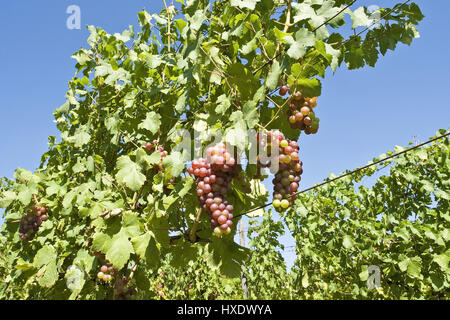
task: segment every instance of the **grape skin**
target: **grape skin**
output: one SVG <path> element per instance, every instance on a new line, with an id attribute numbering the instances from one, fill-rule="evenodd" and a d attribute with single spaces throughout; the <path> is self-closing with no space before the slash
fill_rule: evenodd
<path id="1" fill-rule="evenodd" d="M 317 106 L 317 97 L 309 98 L 311 97 L 305 97 L 301 91 L 295 91 L 288 99 L 289 107 L 287 111 L 287 120 L 289 124 L 292 129 L 299 129 L 303 131 L 307 134 L 314 134 L 318 132 L 319 128 L 319 118 L 315 116 L 313 109 Z M 289 90 L 284 91 L 283 87 L 280 87 L 280 95 L 285 95 Z"/>
<path id="2" fill-rule="evenodd" d="M 207 157 L 193 160 L 188 172 L 196 177 L 197 187 L 197 193 L 200 205 L 207 212 L 210 217 L 212 230 L 214 235 L 220 237 L 231 232 L 233 206 L 229 204 L 225 197 L 228 191 L 229 185 L 234 176 L 241 167 L 236 165 L 236 160 L 225 144 L 226 143 L 220 143 L 206 149 L 206 153 Z"/>
<path id="3" fill-rule="evenodd" d="M 267 139 L 271 136 L 273 141 L 265 140 L 262 133 L 258 133 L 260 144 L 259 148 L 269 148 L 272 143 L 276 140 L 280 147 L 279 150 L 280 154 L 276 160 L 273 156 L 271 161 L 279 161 L 279 169 L 276 173 L 272 182 L 274 186 L 273 201 L 272 206 L 278 211 L 284 210 L 293 204 L 297 196 L 295 194 L 298 190 L 302 172 L 303 172 L 303 164 L 299 158 L 299 147 L 298 142 L 283 138 L 285 137 L 279 131 L 270 133 L 270 130 L 267 134 Z M 267 167 L 270 165 L 258 162 L 258 167 Z M 270 141 L 266 144 L 260 143 L 263 141 Z"/>
<path id="4" fill-rule="evenodd" d="M 34 238 L 43 222 L 48 219 L 47 213 L 47 209 L 39 203 L 32 208 L 30 212 L 20 220 L 19 235 L 19 239 L 24 242 L 30 241 Z"/>

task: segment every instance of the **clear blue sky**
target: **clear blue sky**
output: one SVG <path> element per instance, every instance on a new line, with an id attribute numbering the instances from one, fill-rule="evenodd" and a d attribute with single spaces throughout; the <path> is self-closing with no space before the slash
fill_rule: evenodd
<path id="1" fill-rule="evenodd" d="M 424 141 L 440 128 L 448 128 L 450 123 L 450 61 L 448 57 L 450 24 L 448 17 L 450 10 L 450 1 L 446 0 L 416 0 L 426 17 L 419 27 L 421 38 L 414 41 L 411 47 L 400 45 L 395 52 L 389 52 L 385 57 L 381 57 L 376 67 L 353 71 L 339 69 L 335 75 L 329 74 L 323 82 L 323 93 L 318 101 L 317 114 L 321 120 L 319 134 L 300 137 L 301 155 L 304 165 L 301 189 L 323 180 L 329 173 L 338 173 L 346 169 L 356 167 L 383 153 L 395 145 L 405 145 L 416 136 L 419 141 Z M 0 106 L 0 176 L 12 177 L 16 167 L 33 170 L 38 166 L 41 155 L 47 150 L 47 136 L 59 135 L 54 124 L 52 111 L 63 103 L 68 81 L 74 74 L 75 61 L 69 57 L 81 47 L 86 47 L 87 31 L 84 26 L 93 24 L 102 27 L 109 33 L 121 32 L 131 24 L 137 27 L 137 12 L 144 8 L 150 12 L 158 12 L 163 6 L 162 0 L 107 1 L 103 0 L 90 1 L 62 0 L 30 1 L 3 1 L 0 12 L 0 24 L 2 32 L 2 43 L 0 51 L 0 91 L 1 95 Z M 81 8 L 82 30 L 70 30 L 66 28 L 66 8 L 73 3 Z M 361 5 L 391 6 L 401 0 L 358 0 L 354 6 Z M 286 236 L 286 245 L 293 244 Z"/>

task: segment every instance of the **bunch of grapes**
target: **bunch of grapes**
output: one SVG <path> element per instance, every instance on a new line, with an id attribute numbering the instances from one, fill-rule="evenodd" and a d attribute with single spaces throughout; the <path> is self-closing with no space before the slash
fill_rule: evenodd
<path id="1" fill-rule="evenodd" d="M 156 293 L 161 297 L 163 297 L 165 294 L 164 289 L 163 291 L 164 287 L 164 284 L 160 283 L 159 282 L 156 288 Z"/>
<path id="2" fill-rule="evenodd" d="M 175 181 L 175 178 L 172 178 L 170 179 L 168 184 L 164 184 L 163 189 L 164 193 L 167 195 L 168 195 L 172 192 Z M 169 186 L 172 186 L 172 188 L 169 188 Z"/>
<path id="3" fill-rule="evenodd" d="M 129 286 L 130 278 L 126 277 L 127 276 L 123 276 L 117 278 L 114 285 L 115 295 L 116 299 L 123 300 L 129 300 L 134 299 L 137 293 L 136 289 L 132 287 Z"/>
<path id="4" fill-rule="evenodd" d="M 96 256 L 100 261 L 102 265 L 97 275 L 97 278 L 105 282 L 111 282 L 115 274 L 117 273 L 112 264 L 108 261 L 104 255 L 98 252 L 94 252 L 94 256 Z"/>
<path id="5" fill-rule="evenodd" d="M 301 179 L 301 175 L 303 172 L 303 164 L 299 157 L 299 147 L 297 142 L 286 139 L 280 142 L 279 169 L 272 182 L 274 186 L 273 205 L 275 209 L 286 209 L 293 204 L 297 197 L 296 193 L 299 187 L 299 183 Z"/>
<path id="6" fill-rule="evenodd" d="M 19 236 L 20 240 L 24 241 L 28 241 L 33 239 L 42 223 L 48 219 L 47 213 L 47 209 L 45 207 L 38 204 L 24 217 L 21 219 L 20 223 Z"/>
<path id="7" fill-rule="evenodd" d="M 318 132 L 320 119 L 316 116 L 313 110 L 317 105 L 317 97 L 310 98 L 303 95 L 301 91 L 295 91 L 289 98 L 289 109 L 287 112 L 287 118 L 290 125 L 292 129 L 298 129 L 302 130 L 307 134 L 314 134 Z M 279 91 L 280 95 L 284 95 L 288 92 L 288 88 L 286 86 L 282 86 Z"/>
<path id="8" fill-rule="evenodd" d="M 299 158 L 299 146 L 297 142 L 286 139 L 280 131 L 269 132 L 265 136 L 261 133 L 258 133 L 258 142 L 260 148 L 268 148 L 268 154 L 270 154 L 272 145 L 278 146 L 279 152 L 278 156 L 272 154 L 269 161 L 265 163 L 258 162 L 259 167 L 266 167 L 270 166 L 272 161 L 278 161 L 278 171 L 272 181 L 274 186 L 273 201 L 273 207 L 278 211 L 285 209 L 292 205 L 297 197 L 296 193 L 299 187 L 299 183 L 303 172 L 303 164 Z"/>
<path id="9" fill-rule="evenodd" d="M 207 212 L 211 219 L 211 225 L 214 235 L 219 237 L 225 234 L 229 234 L 231 230 L 233 215 L 233 207 L 225 198 L 226 193 L 228 192 L 229 186 L 233 178 L 239 171 L 241 167 L 236 164 L 236 160 L 231 152 L 229 151 L 224 143 L 220 143 L 212 147 L 207 148 L 206 152 L 207 158 L 201 158 L 192 162 L 192 166 L 187 171 L 197 177 L 197 193 L 201 207 Z"/>
<path id="10" fill-rule="evenodd" d="M 158 168 L 160 171 L 164 171 L 163 170 L 162 164 L 164 159 L 168 154 L 168 152 L 164 150 L 164 147 L 162 146 L 158 146 L 158 141 L 154 139 L 152 143 L 148 142 L 145 144 L 145 148 L 150 152 L 154 152 L 157 148 L 158 151 L 161 155 L 161 160 L 159 164 L 158 163 Z"/>

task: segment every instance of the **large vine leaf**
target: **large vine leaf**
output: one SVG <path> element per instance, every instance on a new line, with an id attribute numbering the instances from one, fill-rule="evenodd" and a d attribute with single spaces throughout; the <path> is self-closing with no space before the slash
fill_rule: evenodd
<path id="1" fill-rule="evenodd" d="M 123 156 L 118 159 L 117 163 L 117 167 L 119 171 L 117 172 L 116 177 L 120 184 L 124 184 L 132 190 L 135 191 L 139 190 L 142 186 L 145 183 L 146 179 L 145 175 L 141 172 L 141 168 L 138 164 L 134 162 L 127 156 Z"/>
<path id="2" fill-rule="evenodd" d="M 106 258 L 119 270 L 123 268 L 127 263 L 131 255 L 134 251 L 132 243 L 130 242 L 126 232 L 123 228 L 121 231 L 112 237 L 110 246 L 106 253 Z"/>
<path id="3" fill-rule="evenodd" d="M 160 115 L 153 111 L 147 113 L 146 118 L 140 123 L 139 128 L 145 129 L 149 131 L 154 134 L 159 130 L 161 123 L 160 119 L 162 119 Z"/>

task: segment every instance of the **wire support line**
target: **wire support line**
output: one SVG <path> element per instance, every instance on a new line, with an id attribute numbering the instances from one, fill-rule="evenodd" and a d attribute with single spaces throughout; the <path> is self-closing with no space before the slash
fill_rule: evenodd
<path id="1" fill-rule="evenodd" d="M 347 5 L 341 10 L 333 16 L 324 22 L 314 29 L 312 31 L 313 33 L 330 22 L 337 17 L 346 10 L 354 4 L 357 0 L 353 0 L 350 4 Z"/>
<path id="2" fill-rule="evenodd" d="M 374 21 L 368 26 L 359 32 L 355 34 L 355 37 L 357 37 L 361 35 L 366 32 L 374 26 L 380 22 L 389 15 L 394 12 L 398 11 L 411 1 L 412 0 L 407 0 L 401 4 L 396 8 L 395 7 L 391 9 L 381 17 L 378 19 Z M 353 40 L 355 38 L 350 38 L 341 43 L 339 47 L 335 50 L 338 50 L 344 46 L 347 43 Z"/>
<path id="3" fill-rule="evenodd" d="M 446 137 L 450 134 L 449 130 L 447 133 L 429 140 L 427 141 L 412 147 L 378 160 L 374 162 L 361 167 L 359 167 L 354 170 L 341 175 L 330 180 L 326 180 L 321 183 L 300 191 L 296 193 L 290 195 L 286 198 L 290 198 L 295 195 L 299 195 L 317 188 L 348 176 L 365 169 L 376 165 L 398 156 L 414 150 L 428 144 L 438 140 Z M 236 218 L 264 208 L 273 204 L 271 203 L 266 203 L 266 204 L 254 208 L 248 211 L 238 215 L 233 216 Z"/>
<path id="4" fill-rule="evenodd" d="M 412 0 L 406 0 L 397 8 L 395 8 L 395 7 L 385 14 L 380 18 L 376 21 L 373 22 L 363 30 L 356 34 L 357 37 L 371 28 L 393 12 L 396 11 L 400 10 L 404 6 L 410 2 Z"/>
<path id="5" fill-rule="evenodd" d="M 248 232 L 246 233 L 253 232 L 257 232 L 266 228 L 268 227 L 266 226 L 249 226 L 249 228 L 244 229 L 244 232 Z M 386 164 L 382 167 L 380 167 L 376 169 L 376 172 L 379 172 L 390 166 L 392 164 Z M 347 186 L 343 187 L 336 190 L 339 191 L 343 190 L 347 188 Z M 360 183 L 364 180 L 362 179 L 366 179 L 369 177 L 367 176 L 366 176 L 361 179 Z M 289 230 L 289 229 L 290 228 L 286 229 Z M 286 225 L 285 227 L 287 227 Z"/>

